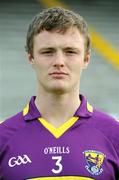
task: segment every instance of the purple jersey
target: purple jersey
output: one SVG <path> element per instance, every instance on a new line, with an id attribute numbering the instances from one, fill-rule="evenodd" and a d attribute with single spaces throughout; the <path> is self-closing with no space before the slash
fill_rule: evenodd
<path id="1" fill-rule="evenodd" d="M 3 122 L 0 126 L 0 180 L 61 180 L 59 179 L 68 180 L 119 180 L 119 123 L 109 116 L 103 113 L 98 111 L 91 106 L 86 100 L 83 96 L 80 96 L 81 104 L 71 119 L 58 128 L 55 128 L 44 119 L 42 117 L 40 113 L 36 107 L 34 101 L 36 97 L 32 97 L 29 103 L 22 112 Z"/>

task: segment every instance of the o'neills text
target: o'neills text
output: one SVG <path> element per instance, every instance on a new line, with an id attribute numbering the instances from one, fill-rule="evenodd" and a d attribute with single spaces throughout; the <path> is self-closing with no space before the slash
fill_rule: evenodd
<path id="1" fill-rule="evenodd" d="M 44 148 L 44 154 L 69 154 L 70 153 L 70 149 L 67 145 L 67 147 L 61 146 L 63 147 L 59 146 L 58 147 L 56 146 L 54 147 L 48 147 Z"/>

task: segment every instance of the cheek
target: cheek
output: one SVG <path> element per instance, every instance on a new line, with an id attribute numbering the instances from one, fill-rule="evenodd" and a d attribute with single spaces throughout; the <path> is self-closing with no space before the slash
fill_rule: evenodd
<path id="1" fill-rule="evenodd" d="M 80 73 L 80 72 L 82 69 L 84 65 L 83 61 L 79 59 L 80 60 L 73 62 L 72 60 L 72 63 L 70 65 L 71 71 L 75 73 Z"/>
<path id="2" fill-rule="evenodd" d="M 40 60 L 36 57 L 34 57 L 34 59 L 33 66 L 35 70 L 40 69 L 42 69 L 42 64 Z"/>
<path id="3" fill-rule="evenodd" d="M 40 62 L 41 63 L 37 62 L 35 63 L 34 64 L 34 69 L 39 79 L 42 79 L 46 77 L 48 73 L 48 68 L 47 64 L 42 63 Z"/>
<path id="4" fill-rule="evenodd" d="M 80 66 L 76 66 L 76 67 L 71 69 L 71 78 L 74 82 L 75 81 L 79 80 L 81 75 L 81 71 Z"/>
<path id="5" fill-rule="evenodd" d="M 32 65 L 33 68 L 37 75 L 41 74 L 42 73 L 42 69 L 43 69 L 41 65 L 35 60 L 34 61 Z"/>
<path id="6" fill-rule="evenodd" d="M 75 72 L 75 75 L 79 78 L 82 72 L 82 69 L 79 67 L 78 66 Z"/>

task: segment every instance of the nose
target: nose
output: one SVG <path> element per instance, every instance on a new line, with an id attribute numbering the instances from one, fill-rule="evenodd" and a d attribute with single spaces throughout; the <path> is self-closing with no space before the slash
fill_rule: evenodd
<path id="1" fill-rule="evenodd" d="M 62 51 L 58 51 L 58 53 L 57 51 L 53 61 L 53 66 L 56 67 L 64 67 L 65 63 L 65 57 Z"/>

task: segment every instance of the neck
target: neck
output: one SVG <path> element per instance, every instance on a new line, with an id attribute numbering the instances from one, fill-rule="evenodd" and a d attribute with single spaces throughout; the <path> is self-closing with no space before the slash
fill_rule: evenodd
<path id="1" fill-rule="evenodd" d="M 79 90 L 70 92 L 64 94 L 56 95 L 58 94 L 49 93 L 42 91 L 40 91 L 38 90 L 36 98 L 35 103 L 43 118 L 45 119 L 51 124 L 55 127 L 59 127 L 59 126 L 67 121 L 72 117 L 79 106 L 80 104 L 79 94 Z"/>

